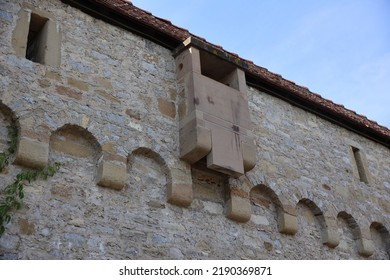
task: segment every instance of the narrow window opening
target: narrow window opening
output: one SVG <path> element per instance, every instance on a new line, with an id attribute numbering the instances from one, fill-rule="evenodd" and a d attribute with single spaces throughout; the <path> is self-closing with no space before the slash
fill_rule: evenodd
<path id="1" fill-rule="evenodd" d="M 34 62 L 43 63 L 44 57 L 45 48 L 47 37 L 47 28 L 45 28 L 46 22 L 47 24 L 48 19 L 40 16 L 32 12 L 31 16 L 28 35 L 27 44 L 26 54 L 26 58 Z"/>
<path id="2" fill-rule="evenodd" d="M 354 147 L 352 147 L 352 148 L 354 159 L 357 169 L 360 181 L 367 183 L 368 183 L 368 180 L 367 171 L 365 167 L 364 161 L 362 153 L 358 148 Z"/>

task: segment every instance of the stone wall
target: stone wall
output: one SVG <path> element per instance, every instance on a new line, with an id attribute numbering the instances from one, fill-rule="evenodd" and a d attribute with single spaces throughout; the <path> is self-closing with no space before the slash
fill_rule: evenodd
<path id="1" fill-rule="evenodd" d="M 389 259 L 390 203 L 390 152 L 387 148 L 256 89 L 248 86 L 249 105 L 257 151 L 256 167 L 238 180 L 206 168 L 203 161 L 191 166 L 179 159 L 178 106 L 178 90 L 175 61 L 170 51 L 150 41 L 91 17 L 58 1 L 26 1 L 36 9 L 53 17 L 59 25 L 61 34 L 61 63 L 59 67 L 35 63 L 17 54 L 13 41 L 21 9 L 30 9 L 21 1 L 6 1 L 0 2 L 0 150 L 6 149 L 7 137 L 6 127 L 15 117 L 20 136 L 16 161 L 0 174 L 0 191 L 22 169 L 55 162 L 64 163 L 54 177 L 26 184 L 24 206 L 13 217 L 0 241 L 0 258 L 7 259 L 233 259 Z M 359 149 L 363 156 L 370 179 L 368 183 L 360 181 L 351 146 Z M 251 212 L 250 221 L 238 222 L 228 218 L 231 207 L 246 210 L 247 204 Z M 192 188 L 192 196 L 183 198 L 182 207 L 168 202 L 171 191 L 179 191 L 184 188 Z M 25 148 L 27 159 L 20 154 Z M 28 156 L 40 158 L 34 162 Z"/>

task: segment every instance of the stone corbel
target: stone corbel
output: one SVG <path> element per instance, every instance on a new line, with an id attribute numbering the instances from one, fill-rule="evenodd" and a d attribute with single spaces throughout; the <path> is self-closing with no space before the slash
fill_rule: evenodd
<path id="1" fill-rule="evenodd" d="M 15 163 L 29 168 L 37 169 L 41 169 L 46 167 L 48 162 L 49 152 L 49 143 L 40 141 L 33 139 L 25 137 L 20 137 L 15 157 Z"/>
<path id="2" fill-rule="evenodd" d="M 105 160 L 104 159 L 99 162 L 97 177 L 97 184 L 103 187 L 111 188 L 117 190 L 121 190 L 125 185 L 126 180 L 127 176 L 126 164 L 122 162 Z"/>
<path id="3" fill-rule="evenodd" d="M 323 244 L 327 245 L 328 247 L 333 248 L 337 247 L 339 245 L 340 239 L 337 229 L 337 221 L 335 218 L 328 216 L 325 215 L 324 218 L 326 226 L 322 231 L 322 240 Z"/>
<path id="4" fill-rule="evenodd" d="M 282 233 L 291 235 L 295 235 L 297 233 L 298 229 L 298 222 L 297 218 L 296 207 L 292 205 L 283 205 L 283 209 L 280 210 L 278 214 L 278 222 L 279 232 Z"/>
<path id="5" fill-rule="evenodd" d="M 251 217 L 251 205 L 249 200 L 250 199 L 235 195 L 231 195 L 230 199 L 226 202 L 226 217 L 235 221 L 239 222 L 244 223 L 249 221 Z"/>

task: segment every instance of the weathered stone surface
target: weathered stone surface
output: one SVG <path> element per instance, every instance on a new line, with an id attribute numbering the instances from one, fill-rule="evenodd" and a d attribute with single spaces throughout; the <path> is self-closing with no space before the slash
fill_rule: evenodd
<path id="1" fill-rule="evenodd" d="M 28 220 L 21 218 L 18 222 L 19 226 L 20 234 L 25 235 L 32 235 L 36 233 L 34 224 L 29 222 Z"/>
<path id="2" fill-rule="evenodd" d="M 281 213 L 279 217 L 279 231 L 282 233 L 294 235 L 298 230 L 298 228 L 297 217 L 286 213 Z"/>
<path id="3" fill-rule="evenodd" d="M 192 202 L 193 198 L 193 194 L 192 185 L 184 184 L 174 184 L 168 186 L 167 195 L 168 199 L 167 197 L 168 202 L 177 205 L 186 207 L 190 205 Z"/>
<path id="4" fill-rule="evenodd" d="M 89 87 L 89 86 L 86 82 L 82 81 L 72 78 L 68 78 L 68 84 L 71 86 L 83 91 L 87 91 Z"/>
<path id="5" fill-rule="evenodd" d="M 226 206 L 226 216 L 231 219 L 240 222 L 248 222 L 251 217 L 251 208 L 250 203 L 248 198 L 244 198 L 237 196 L 233 196 L 227 201 Z"/>
<path id="6" fill-rule="evenodd" d="M 173 101 L 166 100 L 162 98 L 159 98 L 158 101 L 158 106 L 160 113 L 171 118 L 175 118 L 176 114 L 176 108 L 175 103 L 171 102 Z"/>
<path id="7" fill-rule="evenodd" d="M 77 100 L 81 100 L 82 98 L 82 93 L 66 87 L 62 86 L 57 86 L 56 88 L 56 92 L 61 95 L 63 95 Z"/>
<path id="8" fill-rule="evenodd" d="M 97 181 L 100 186 L 111 188 L 118 190 L 120 190 L 124 187 L 127 176 L 126 167 L 126 165 L 119 162 L 110 162 L 103 160 L 100 164 L 98 170 L 98 179 Z"/>
<path id="9" fill-rule="evenodd" d="M 0 175 L 0 192 L 26 166 L 39 168 L 56 161 L 64 163 L 53 177 L 26 184 L 22 210 L 15 212 L 0 241 L 0 259 L 257 259 L 388 259 L 388 236 L 390 216 L 389 196 L 390 182 L 390 152 L 387 148 L 250 86 L 246 87 L 252 134 L 256 146 L 250 154 L 256 153 L 256 166 L 241 179 L 248 178 L 250 186 L 238 183 L 232 191 L 227 175 L 207 169 L 206 155 L 211 149 L 212 136 L 209 129 L 193 131 L 193 136 L 204 135 L 198 143 L 190 136 L 185 144 L 202 147 L 190 157 L 201 161 L 191 165 L 180 159 L 183 138 L 179 137 L 180 122 L 193 109 L 182 101 L 183 88 L 177 81 L 175 60 L 170 50 L 123 29 L 107 24 L 57 0 L 0 1 L 0 10 L 7 9 L 6 18 L 1 18 L 0 63 L 0 103 L 12 110 L 22 129 L 15 164 L 10 164 Z M 61 25 L 61 66 L 56 68 L 26 60 L 12 41 L 21 8 L 26 2 L 50 15 Z M 351 144 L 365 153 L 366 167 L 371 177 L 368 185 L 356 178 L 353 158 L 350 153 Z M 246 198 L 250 205 L 232 202 L 231 212 L 244 221 L 251 214 L 249 221 L 240 223 L 226 217 L 230 196 L 247 196 L 252 187 L 262 185 L 269 189 L 254 196 Z M 98 162 L 103 155 L 103 162 L 119 161 L 121 168 L 102 168 L 104 177 L 121 191 L 97 185 Z M 7 149 L 7 127 L 10 115 L 0 104 L 0 152 Z M 322 213 L 330 213 L 333 223 L 324 222 Z M 159 101 L 167 106 L 166 115 L 160 112 Z M 61 130 L 67 123 L 80 128 Z M 344 211 L 351 214 L 345 219 L 337 215 Z M 128 158 L 127 170 L 122 167 Z M 368 231 L 373 221 L 378 223 Z M 302 206 L 302 201 L 311 201 Z"/>
<path id="10" fill-rule="evenodd" d="M 27 138 L 21 138 L 19 141 L 18 148 L 16 154 L 15 163 L 28 167 L 37 169 L 41 169 L 46 166 L 48 161 L 49 147 L 48 143 L 43 142 L 39 142 L 35 140 Z"/>
<path id="11" fill-rule="evenodd" d="M 358 250 L 360 255 L 365 256 L 363 257 L 368 257 L 372 255 L 373 255 L 375 249 L 372 240 L 368 239 L 362 238 L 359 244 Z"/>

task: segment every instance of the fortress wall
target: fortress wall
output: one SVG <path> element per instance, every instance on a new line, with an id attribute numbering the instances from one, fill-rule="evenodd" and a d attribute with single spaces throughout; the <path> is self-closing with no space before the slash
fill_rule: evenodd
<path id="1" fill-rule="evenodd" d="M 39 167 L 56 162 L 64 163 L 53 177 L 26 184 L 23 208 L 15 213 L 0 240 L 0 259 L 147 259 L 151 258 L 210 259 L 389 259 L 389 243 L 390 149 L 251 87 L 247 89 L 250 111 L 257 151 L 257 165 L 244 176 L 237 180 L 208 169 L 202 161 L 192 166 L 179 159 L 178 106 L 179 97 L 175 61 L 170 51 L 146 39 L 91 17 L 58 1 L 25 1 L 57 22 L 60 29 L 61 56 L 59 67 L 35 63 L 21 56 L 15 49 L 15 29 L 19 22 L 21 10 L 30 9 L 21 1 L 2 1 L 0 5 L 0 103 L 0 149 L 5 150 L 7 141 L 7 124 L 15 117 L 19 128 L 19 150 L 15 161 L 0 174 L 0 191 L 22 169 Z M 170 188 L 192 188 L 191 204 L 184 207 L 167 202 Z M 233 200 L 234 209 L 250 215 L 249 222 L 237 222 L 227 217 Z M 359 167 L 366 171 L 366 182 L 359 180 Z M 362 162 L 356 163 L 357 155 Z"/>

